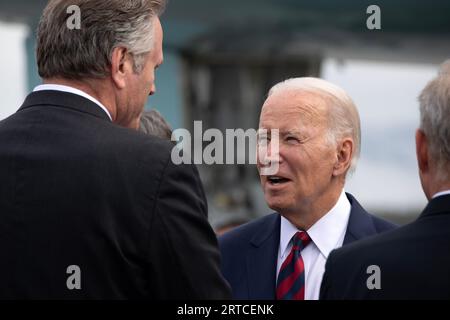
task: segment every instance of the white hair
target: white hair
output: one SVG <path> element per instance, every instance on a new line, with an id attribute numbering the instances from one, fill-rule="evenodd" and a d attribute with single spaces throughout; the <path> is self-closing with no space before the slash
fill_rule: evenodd
<path id="1" fill-rule="evenodd" d="M 427 84 L 419 96 L 420 108 L 420 127 L 427 137 L 432 158 L 436 163 L 438 172 L 437 176 L 442 180 L 449 180 L 450 158 L 450 60 L 446 60 L 441 66 L 438 76 Z"/>
<path id="2" fill-rule="evenodd" d="M 279 83 L 271 88 L 268 95 L 269 96 L 278 91 L 285 90 L 296 90 L 317 95 L 324 99 L 327 102 L 329 123 L 328 137 L 331 143 L 336 145 L 340 139 L 347 137 L 351 137 L 354 143 L 354 150 L 349 171 L 352 172 L 356 169 L 356 165 L 360 154 L 361 142 L 360 118 L 356 107 L 349 95 L 341 88 L 329 82 L 322 79 L 311 77 L 302 77 L 298 78 L 292 78 Z"/>

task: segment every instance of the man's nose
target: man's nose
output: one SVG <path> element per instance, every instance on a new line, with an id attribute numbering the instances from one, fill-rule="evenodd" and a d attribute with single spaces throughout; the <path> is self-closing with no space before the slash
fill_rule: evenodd
<path id="1" fill-rule="evenodd" d="M 279 170 L 279 168 L 282 162 L 282 156 L 280 155 L 279 148 L 278 144 L 269 143 L 266 150 L 259 150 L 259 156 L 258 154 L 259 164 L 259 169 L 260 175 L 264 176 L 272 175 L 276 174 Z"/>
<path id="2" fill-rule="evenodd" d="M 259 165 L 263 167 L 266 166 L 270 166 L 274 164 L 278 164 L 282 162 L 282 158 L 280 153 L 279 144 L 275 142 L 275 144 L 271 141 L 265 146 L 260 146 L 258 149 L 258 159 Z"/>
<path id="3" fill-rule="evenodd" d="M 154 95 L 156 91 L 156 87 L 155 84 L 153 84 L 150 89 L 149 96 L 150 96 Z"/>

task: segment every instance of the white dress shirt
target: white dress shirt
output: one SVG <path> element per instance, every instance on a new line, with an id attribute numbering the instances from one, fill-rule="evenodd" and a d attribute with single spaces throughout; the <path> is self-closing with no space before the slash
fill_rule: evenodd
<path id="1" fill-rule="evenodd" d="M 52 84 L 44 84 L 38 86 L 33 90 L 34 92 L 39 91 L 49 90 L 66 92 L 78 95 L 90 100 L 91 101 L 98 105 L 102 110 L 104 110 L 112 122 L 112 118 L 109 112 L 103 104 L 93 97 L 85 92 L 75 88 L 69 86 Z"/>
<path id="2" fill-rule="evenodd" d="M 344 240 L 351 209 L 351 205 L 343 190 L 337 202 L 333 208 L 312 226 L 307 232 L 312 241 L 301 251 L 301 255 L 304 262 L 305 274 L 305 300 L 317 300 L 319 296 L 322 279 L 325 269 L 326 260 L 329 254 L 332 250 L 342 246 Z M 277 268 L 277 277 L 283 262 L 290 252 L 292 245 L 290 242 L 291 238 L 299 231 L 287 218 L 281 217 L 280 241 Z"/>
<path id="3" fill-rule="evenodd" d="M 441 191 L 433 195 L 432 199 L 436 198 L 437 197 L 446 195 L 450 195 L 450 190 L 444 190 L 442 191 Z"/>

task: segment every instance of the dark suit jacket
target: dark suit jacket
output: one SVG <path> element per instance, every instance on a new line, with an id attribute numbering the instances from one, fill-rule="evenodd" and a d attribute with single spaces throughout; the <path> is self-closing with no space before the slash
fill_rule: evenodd
<path id="1" fill-rule="evenodd" d="M 378 236 L 372 237 L 334 251 L 330 255 L 328 259 L 321 289 L 321 299 L 450 299 L 450 195 L 446 195 L 431 200 L 421 215 L 415 222 Z M 381 290 L 374 289 L 369 290 L 367 286 L 368 278 L 375 275 L 373 270 L 367 273 L 367 267 L 375 264 L 379 269 Z M 373 277 L 368 283 L 374 284 Z"/>
<path id="2" fill-rule="evenodd" d="M 45 299 L 120 299 L 124 298 L 185 299 L 228 298 L 230 293 L 228 285 L 221 275 L 217 240 L 207 220 L 207 208 L 203 188 L 196 169 L 193 165 L 174 165 L 170 157 L 173 144 L 169 142 L 114 125 L 100 107 L 81 96 L 55 91 L 42 91 L 30 94 L 18 112 L 0 123 L 0 299 L 20 298 Z M 81 268 L 81 290 L 69 290 L 65 281 L 72 275 L 65 272 L 71 264 Z"/>
<path id="3" fill-rule="evenodd" d="M 279 213 L 274 213 L 239 227 L 225 234 L 219 238 L 219 244 L 222 255 L 222 272 L 232 288 L 233 299 L 265 299 L 274 300 L 276 291 L 276 270 L 280 233 L 280 223 L 281 219 Z M 344 242 L 344 245 L 365 237 L 393 228 L 392 224 L 368 214 L 351 194 L 346 194 L 352 206 Z"/>

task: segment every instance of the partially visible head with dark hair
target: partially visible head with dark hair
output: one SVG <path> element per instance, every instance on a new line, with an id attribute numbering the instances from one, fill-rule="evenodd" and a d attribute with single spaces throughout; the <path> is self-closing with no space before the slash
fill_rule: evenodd
<path id="1" fill-rule="evenodd" d="M 142 114 L 140 122 L 140 127 L 139 131 L 148 134 L 152 135 L 157 136 L 164 139 L 171 140 L 172 130 L 170 126 L 158 111 L 154 110 L 149 110 L 151 111 L 146 111 Z"/>

